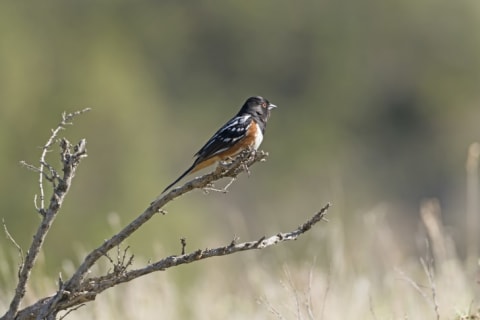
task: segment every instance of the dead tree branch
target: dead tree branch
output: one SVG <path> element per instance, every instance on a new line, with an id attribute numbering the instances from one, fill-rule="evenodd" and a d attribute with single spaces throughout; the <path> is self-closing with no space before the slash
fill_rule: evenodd
<path id="1" fill-rule="evenodd" d="M 72 277 L 66 283 L 65 290 L 70 291 L 74 291 L 88 272 L 95 262 L 113 248 L 119 245 L 128 237 L 150 219 L 158 212 L 161 212 L 162 208 L 169 202 L 178 197 L 194 189 L 200 189 L 209 186 L 215 181 L 228 177 L 235 178 L 244 170 L 245 166 L 250 166 L 257 162 L 265 160 L 268 154 L 262 151 L 257 152 L 243 152 L 231 163 L 218 166 L 215 171 L 194 179 L 182 186 L 174 189 L 152 202 L 146 210 L 122 230 L 93 251 L 88 255 Z"/>
<path id="2" fill-rule="evenodd" d="M 185 253 L 186 242 L 182 242 L 182 254 L 166 257 L 141 268 L 130 270 L 133 260 L 133 254 L 127 254 L 128 248 L 121 253 L 119 248 L 124 241 L 157 213 L 166 213 L 163 209 L 169 202 L 195 189 L 216 190 L 212 183 L 223 178 L 232 178 L 231 182 L 220 191 L 224 193 L 240 173 L 249 171 L 250 166 L 267 158 L 268 154 L 262 151 L 245 150 L 229 163 L 222 163 L 212 172 L 196 178 L 158 197 L 136 218 L 116 234 L 89 253 L 71 277 L 64 282 L 60 277 L 58 290 L 54 295 L 46 297 L 19 311 L 19 305 L 25 294 L 26 286 L 32 268 L 49 229 L 64 200 L 81 159 L 86 156 L 85 140 L 81 140 L 77 145 L 73 146 L 64 138 L 59 141 L 61 152 L 62 176 L 44 158 L 54 143 L 59 132 L 74 116 L 87 111 L 85 110 L 71 114 L 63 115 L 63 120 L 55 130 L 43 148 L 39 168 L 25 163 L 26 167 L 39 173 L 40 195 L 40 204 L 37 209 L 42 216 L 42 220 L 19 272 L 19 283 L 9 309 L 0 320 L 23 319 L 56 319 L 58 312 L 66 310 L 67 314 L 86 303 L 95 299 L 98 294 L 121 283 L 127 282 L 150 273 L 216 256 L 222 256 L 253 249 L 263 249 L 286 241 L 295 240 L 324 218 L 330 204 L 323 207 L 318 213 L 294 230 L 249 242 L 239 243 L 234 239 L 230 244 L 212 249 L 197 250 L 190 253 Z M 89 271 L 102 257 L 106 257 L 113 264 L 113 269 L 100 276 L 90 276 Z M 45 206 L 44 179 L 50 182 L 53 192 L 47 208 Z M 118 251 L 116 262 L 107 254 L 116 246 Z"/>
<path id="3" fill-rule="evenodd" d="M 82 158 L 86 157 L 85 140 L 83 139 L 72 148 L 70 142 L 64 138 L 60 140 L 61 157 L 63 176 L 50 169 L 51 173 L 49 181 L 51 182 L 53 191 L 48 208 L 45 208 L 44 197 L 44 187 L 43 185 L 45 176 L 44 169 L 46 166 L 52 168 L 45 160 L 46 155 L 50 150 L 56 139 L 58 134 L 66 125 L 71 124 L 72 119 L 76 116 L 90 110 L 85 108 L 84 110 L 68 114 L 63 113 L 62 120 L 54 130 L 44 146 L 41 154 L 39 171 L 40 205 L 38 211 L 42 216 L 42 220 L 34 236 L 31 244 L 24 261 L 20 267 L 18 278 L 19 280 L 12 300 L 9 309 L 2 319 L 14 319 L 19 307 L 20 303 L 26 292 L 26 285 L 31 272 L 47 234 L 50 229 L 55 218 L 61 207 L 70 187 L 77 168 Z"/>
<path id="4" fill-rule="evenodd" d="M 263 237 L 255 241 L 236 243 L 235 239 L 229 244 L 223 246 L 210 249 L 199 249 L 187 254 L 177 255 L 170 256 L 150 264 L 142 268 L 126 271 L 127 264 L 131 264 L 131 260 L 124 261 L 126 268 L 116 268 L 111 272 L 103 276 L 97 277 L 92 277 L 81 281 L 75 291 L 59 290 L 56 295 L 40 300 L 33 305 L 19 312 L 17 319 L 36 319 L 35 315 L 46 305 L 49 305 L 49 301 L 54 300 L 54 304 L 50 304 L 51 312 L 56 313 L 60 311 L 78 307 L 78 305 L 94 300 L 98 294 L 106 290 L 119 284 L 127 282 L 153 272 L 160 271 L 164 271 L 170 268 L 218 256 L 223 256 L 233 254 L 242 251 L 262 249 L 287 241 L 295 240 L 300 236 L 312 228 L 315 224 L 324 219 L 330 204 L 327 204 L 311 218 L 296 229 L 289 232 L 276 234 L 269 237 Z"/>

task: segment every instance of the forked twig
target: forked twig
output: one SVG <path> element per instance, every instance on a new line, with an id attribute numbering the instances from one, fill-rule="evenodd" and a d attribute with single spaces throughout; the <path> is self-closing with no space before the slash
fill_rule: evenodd
<path id="1" fill-rule="evenodd" d="M 35 206 L 37 210 L 42 216 L 42 220 L 34 236 L 26 256 L 19 271 L 17 286 L 8 310 L 1 319 L 11 320 L 16 317 L 20 303 L 25 295 L 27 282 L 47 234 L 50 229 L 55 217 L 59 210 L 71 185 L 76 169 L 82 158 L 86 157 L 85 140 L 81 140 L 77 145 L 77 149 L 71 150 L 69 142 L 65 139 L 60 140 L 59 144 L 61 149 L 62 169 L 63 175 L 60 177 L 52 167 L 48 165 L 45 159 L 48 152 L 56 140 L 59 133 L 66 125 L 71 124 L 71 120 L 76 116 L 90 110 L 89 108 L 79 111 L 62 115 L 62 119 L 56 129 L 52 130 L 52 133 L 43 147 L 40 159 L 40 167 L 36 168 L 23 162 L 28 168 L 37 171 L 39 175 L 40 201 L 40 206 L 35 202 Z M 52 183 L 53 192 L 47 209 L 45 206 L 44 178 Z M 45 167 L 49 170 L 51 175 L 45 174 Z M 80 149 L 78 146 L 84 146 Z"/>
<path id="2" fill-rule="evenodd" d="M 2 222 L 4 230 L 6 236 L 10 241 L 16 248 L 17 249 L 20 261 L 19 266 L 18 273 L 18 277 L 19 275 L 24 263 L 24 255 L 23 251 L 21 247 L 15 240 L 8 230 L 8 229 L 5 222 L 3 218 L 2 217 Z"/>

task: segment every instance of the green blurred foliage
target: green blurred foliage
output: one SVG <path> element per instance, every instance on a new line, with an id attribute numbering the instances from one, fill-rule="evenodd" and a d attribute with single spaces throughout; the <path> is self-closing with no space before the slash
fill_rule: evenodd
<path id="1" fill-rule="evenodd" d="M 86 137 L 89 157 L 82 163 L 64 207 L 48 237 L 45 250 L 47 270 L 56 275 L 60 259 L 77 259 L 79 253 L 92 248 L 141 212 L 163 187 L 190 165 L 193 155 L 222 123 L 234 114 L 248 96 L 261 94 L 279 106 L 271 117 L 263 148 L 271 153 L 267 163 L 254 166 L 251 177 L 242 176 L 227 195 L 194 193 L 168 206 L 169 215 L 155 218 L 129 242 L 136 253 L 151 257 L 159 243 L 173 253 L 179 250 L 178 238 L 187 236 L 191 248 L 202 247 L 211 238 L 229 241 L 235 233 L 243 239 L 274 232 L 297 224 L 329 200 L 335 203 L 331 218 L 354 227 L 352 215 L 386 201 L 400 231 L 416 222 L 418 202 L 425 197 L 439 197 L 452 214 L 451 222 L 462 215 L 464 206 L 464 160 L 469 144 L 479 139 L 480 65 L 479 6 L 476 1 L 421 0 L 307 1 L 145 1 L 5 1 L 0 2 L 0 185 L 0 211 L 11 233 L 26 249 L 39 219 L 33 208 L 33 194 L 38 193 L 37 176 L 19 165 L 20 159 L 36 165 L 42 146 L 63 112 L 91 106 L 93 111 L 76 119 L 65 135 L 74 142 Z M 50 162 L 57 163 L 58 151 L 49 154 Z M 0 243 L 5 248 L 10 245 L 3 239 Z"/>

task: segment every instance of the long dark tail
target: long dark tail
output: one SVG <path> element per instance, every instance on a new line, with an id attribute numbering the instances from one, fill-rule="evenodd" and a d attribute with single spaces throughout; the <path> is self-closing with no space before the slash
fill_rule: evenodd
<path id="1" fill-rule="evenodd" d="M 188 169 L 179 177 L 169 185 L 162 191 L 162 195 L 165 192 L 178 182 L 192 171 L 196 165 L 196 163 L 197 165 L 196 160 L 189 169 Z"/>

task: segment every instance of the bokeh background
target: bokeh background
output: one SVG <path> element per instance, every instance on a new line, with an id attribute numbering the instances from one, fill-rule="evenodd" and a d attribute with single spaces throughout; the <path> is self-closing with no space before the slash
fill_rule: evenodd
<path id="1" fill-rule="evenodd" d="M 480 4 L 476 1 L 423 0 L 257 1 L 9 1 L 0 1 L 0 214 L 11 234 L 26 251 L 39 219 L 32 202 L 38 190 L 37 175 L 19 165 L 20 159 L 37 165 L 41 147 L 64 112 L 90 107 L 92 111 L 80 117 L 63 134 L 74 142 L 86 137 L 89 156 L 80 166 L 70 194 L 47 239 L 39 266 L 35 270 L 30 299 L 49 291 L 60 271 L 68 275 L 86 253 L 139 214 L 161 190 L 191 164 L 193 155 L 220 125 L 230 118 L 250 95 L 263 95 L 278 106 L 270 120 L 262 148 L 271 154 L 267 162 L 253 167 L 251 177 L 241 176 L 227 194 L 194 192 L 168 205 L 168 215 L 156 217 L 128 241 L 139 262 L 180 252 L 179 238 L 186 236 L 189 250 L 227 243 L 235 236 L 247 240 L 295 227 L 327 202 L 333 202 L 328 224 L 321 225 L 299 241 L 259 253 L 249 253 L 168 271 L 157 284 L 160 289 L 167 285 L 178 294 L 170 318 L 199 318 L 200 308 L 189 303 L 193 288 L 211 292 L 211 299 L 217 301 L 241 289 L 254 301 L 264 295 L 262 280 L 242 274 L 249 269 L 265 271 L 274 283 L 285 280 L 285 264 L 292 270 L 316 270 L 319 279 L 335 279 L 331 272 L 340 263 L 351 282 L 367 279 L 373 289 L 367 295 L 379 309 L 367 305 L 365 313 L 398 310 L 394 315 L 408 315 L 377 298 L 386 290 L 385 276 L 396 267 L 414 264 L 426 254 L 425 241 L 428 237 L 419 215 L 421 203 L 434 197 L 453 258 L 460 266 L 467 283 L 461 290 L 474 307 L 479 293 L 475 273 L 479 252 L 468 252 L 466 212 L 479 197 L 474 188 L 468 201 L 466 164 L 469 147 L 480 138 Z M 2 236 L 0 240 L 4 261 L 1 282 L 6 289 L 12 288 L 18 258 L 12 245 Z M 244 307 L 233 296 L 228 313 L 240 319 L 261 308 L 274 317 L 270 303 Z M 211 278 L 221 274 L 226 289 L 204 288 L 207 271 Z M 329 313 L 326 293 L 318 292 L 323 308 L 316 306 L 313 319 Z M 101 318 L 137 317 L 106 312 Z M 100 318 L 97 307 L 87 306 L 92 318 Z M 58 150 L 49 153 L 50 163 L 57 163 Z M 442 309 L 451 316 L 456 303 Z M 346 283 L 340 292 L 355 291 Z M 474 224 L 469 233 L 479 232 L 480 226 Z M 362 313 L 342 317 L 363 318 Z M 109 298 L 113 305 L 123 298 Z M 160 299 L 152 289 L 148 296 Z M 329 319 L 335 319 L 332 304 Z M 250 285 L 238 283 L 241 278 Z"/>

